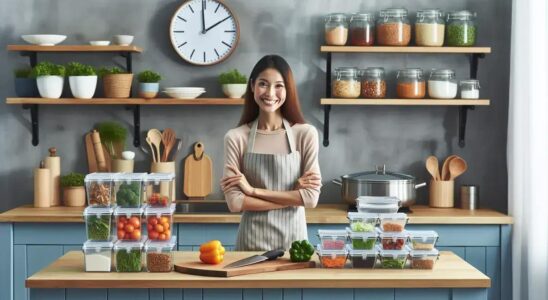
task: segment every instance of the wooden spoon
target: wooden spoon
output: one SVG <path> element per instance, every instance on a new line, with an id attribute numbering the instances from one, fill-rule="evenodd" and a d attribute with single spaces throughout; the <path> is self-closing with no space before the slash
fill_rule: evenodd
<path id="1" fill-rule="evenodd" d="M 166 162 L 168 160 L 168 156 L 171 150 L 175 144 L 176 139 L 176 135 L 173 129 L 169 128 L 165 128 L 162 134 L 162 142 L 164 146 L 164 152 L 162 157 L 162 161 Z"/>
<path id="2" fill-rule="evenodd" d="M 454 156 L 449 163 L 449 170 L 450 176 L 449 180 L 451 181 L 462 174 L 467 170 L 467 164 L 465 160 L 458 156 Z"/>
<path id="3" fill-rule="evenodd" d="M 445 160 L 442 166 L 441 176 L 441 180 L 444 181 L 450 180 L 449 167 L 450 160 L 457 156 L 458 155 L 449 155 Z"/>
<path id="4" fill-rule="evenodd" d="M 160 162 L 161 161 L 160 158 L 161 157 L 160 146 L 162 140 L 162 136 L 161 132 L 157 129 L 150 129 L 147 133 L 147 138 L 149 138 L 151 143 L 155 146 L 156 150 L 156 162 Z"/>
<path id="5" fill-rule="evenodd" d="M 437 157 L 433 156 L 428 156 L 426 162 L 426 168 L 428 171 L 432 176 L 435 181 L 439 181 L 440 180 L 439 163 Z"/>
<path id="6" fill-rule="evenodd" d="M 152 157 L 153 162 L 157 162 L 154 148 L 151 141 L 149 137 L 147 135 L 146 140 L 146 141 L 150 147 L 151 151 L 151 153 L 150 153 Z"/>

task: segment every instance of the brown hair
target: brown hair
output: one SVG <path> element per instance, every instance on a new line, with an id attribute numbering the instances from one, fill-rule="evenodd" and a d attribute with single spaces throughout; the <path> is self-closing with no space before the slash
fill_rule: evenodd
<path id="1" fill-rule="evenodd" d="M 260 59 L 254 67 L 250 75 L 244 99 L 244 107 L 242 115 L 238 125 L 240 126 L 254 121 L 259 116 L 259 107 L 254 99 L 254 95 L 251 89 L 252 85 L 260 73 L 267 69 L 271 68 L 277 70 L 282 76 L 284 80 L 286 91 L 286 100 L 280 108 L 282 116 L 292 124 L 299 123 L 306 123 L 300 107 L 296 86 L 290 66 L 281 56 L 275 55 L 267 55 Z"/>

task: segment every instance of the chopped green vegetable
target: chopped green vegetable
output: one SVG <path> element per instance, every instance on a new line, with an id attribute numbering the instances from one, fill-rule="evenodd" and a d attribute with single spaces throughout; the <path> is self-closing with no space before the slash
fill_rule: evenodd
<path id="1" fill-rule="evenodd" d="M 91 240 L 108 240 L 110 236 L 110 227 L 111 215 L 106 215 L 98 216 L 92 215 L 87 217 L 87 226 L 88 238 Z"/>
<path id="2" fill-rule="evenodd" d="M 405 258 L 398 259 L 383 257 L 382 260 L 382 266 L 383 268 L 394 269 L 403 269 L 405 265 Z"/>
<path id="3" fill-rule="evenodd" d="M 350 226 L 352 231 L 357 232 L 373 232 L 375 229 L 375 225 L 371 223 L 359 222 L 352 222 Z"/>
<path id="4" fill-rule="evenodd" d="M 140 207 L 140 186 L 141 188 L 140 182 L 133 182 L 129 184 L 125 183 L 121 184 L 116 195 L 116 201 L 118 206 L 125 207 Z"/>
<path id="5" fill-rule="evenodd" d="M 359 250 L 365 249 L 370 250 L 368 249 L 373 249 L 374 246 L 376 241 L 374 238 L 364 240 L 361 238 L 355 238 L 353 239 L 352 240 L 352 245 L 353 249 L 361 249 Z"/>
<path id="6" fill-rule="evenodd" d="M 475 44 L 476 36 L 476 27 L 466 24 L 450 24 L 447 26 L 446 43 L 449 46 L 472 46 Z"/>
<path id="7" fill-rule="evenodd" d="M 315 251 L 313 246 L 306 240 L 301 240 L 303 241 L 295 241 L 293 242 L 289 251 L 290 253 L 290 260 L 293 262 L 306 262 L 310 260 Z"/>
<path id="8" fill-rule="evenodd" d="M 139 249 L 137 250 L 132 250 L 128 252 L 124 250 L 119 250 L 116 254 L 116 268 L 118 272 L 141 272 L 141 250 Z"/>

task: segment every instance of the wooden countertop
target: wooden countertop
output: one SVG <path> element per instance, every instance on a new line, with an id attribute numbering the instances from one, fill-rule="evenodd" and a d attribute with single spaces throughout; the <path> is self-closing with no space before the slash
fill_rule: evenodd
<path id="1" fill-rule="evenodd" d="M 149 273 L 145 272 L 133 273 L 90 273 L 84 272 L 84 262 L 83 253 L 78 251 L 71 251 L 66 254 L 47 267 L 29 277 L 24 284 L 28 288 L 489 288 L 491 283 L 489 278 L 456 255 L 451 252 L 442 252 L 434 270 L 415 270 L 409 269 L 399 270 L 377 269 L 328 269 L 318 268 L 283 271 L 238 276 L 229 278 L 207 277 L 183 274 L 175 272 L 165 273 Z M 175 252 L 175 262 L 195 261 L 199 258 L 197 252 Z M 227 252 L 226 257 L 243 258 L 257 253 L 251 252 Z"/>
<path id="2" fill-rule="evenodd" d="M 432 208 L 425 206 L 414 206 L 409 214 L 409 224 L 513 224 L 513 218 L 497 211 L 486 209 L 481 209 L 472 211 L 455 208 Z M 83 213 L 83 207 L 65 207 L 35 208 L 30 205 L 26 205 L 5 212 L 0 215 L 0 222 L 33 222 L 40 223 L 63 222 L 83 222 L 82 211 Z M 312 224 L 343 224 L 348 223 L 347 217 L 347 206 L 336 204 L 324 204 L 312 209 L 306 209 L 307 223 Z M 174 223 L 240 223 L 240 214 L 222 213 L 186 213 L 184 214 L 175 214 L 174 219 Z"/>

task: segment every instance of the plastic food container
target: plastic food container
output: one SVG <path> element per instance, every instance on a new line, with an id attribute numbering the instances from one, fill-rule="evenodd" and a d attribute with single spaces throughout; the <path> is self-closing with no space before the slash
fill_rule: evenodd
<path id="1" fill-rule="evenodd" d="M 347 230 L 318 230 L 318 235 L 320 239 L 320 244 L 324 250 L 341 250 L 345 249 L 345 245 L 347 240 Z"/>
<path id="2" fill-rule="evenodd" d="M 171 173 L 151 173 L 146 176 L 145 186 L 146 194 L 146 201 L 148 205 L 158 207 L 167 207 L 172 204 L 175 199 L 171 199 L 171 195 L 173 194 L 175 174 Z"/>
<path id="3" fill-rule="evenodd" d="M 392 214 L 380 214 L 379 216 L 381 229 L 386 232 L 402 232 L 404 229 L 408 219 L 406 214 L 404 213 L 396 213 Z"/>
<path id="4" fill-rule="evenodd" d="M 361 13 L 352 15 L 350 19 L 349 32 L 349 44 L 353 46 L 371 46 L 374 44 L 375 26 L 374 15 L 367 13 Z"/>
<path id="5" fill-rule="evenodd" d="M 347 248 L 349 259 L 353 268 L 366 268 L 370 269 L 374 268 L 376 263 L 377 257 L 377 250 L 374 248 L 370 250 L 359 250 L 349 247 Z"/>
<path id="6" fill-rule="evenodd" d="M 466 10 L 449 13 L 447 17 L 446 36 L 446 46 L 471 46 L 475 45 L 477 28 L 474 19 L 475 21 L 476 14 Z"/>
<path id="7" fill-rule="evenodd" d="M 401 269 L 405 268 L 406 263 L 409 252 L 408 250 L 384 250 L 379 247 L 378 249 L 380 261 L 381 268 L 388 269 Z"/>
<path id="8" fill-rule="evenodd" d="M 431 98 L 440 99 L 454 99 L 457 95 L 457 88 L 458 90 L 457 82 L 455 78 L 455 71 L 448 69 L 440 69 L 438 70 L 432 70 L 430 77 L 428 81 L 428 93 Z"/>
<path id="9" fill-rule="evenodd" d="M 401 201 L 397 198 L 393 197 L 379 196 L 361 196 L 356 199 L 358 210 L 361 213 L 371 213 L 375 214 L 384 213 L 396 213 L 401 205 Z"/>
<path id="10" fill-rule="evenodd" d="M 428 10 L 423 10 L 417 11 L 416 15 L 415 30 L 415 42 L 417 46 L 442 46 L 444 42 L 445 26 L 445 22 L 443 18 L 443 14 L 440 10 L 436 9 L 430 9 Z"/>
<path id="11" fill-rule="evenodd" d="M 87 272 L 109 272 L 111 271 L 113 242 L 112 240 L 107 241 L 99 242 L 88 240 L 83 245 L 82 249 L 84 254 L 85 270 Z"/>
<path id="12" fill-rule="evenodd" d="M 321 245 L 317 245 L 317 249 L 316 253 L 318 254 L 321 266 L 321 267 L 326 268 L 344 268 L 347 258 L 348 253 L 345 247 L 341 248 L 343 249 L 333 250 L 323 249 Z"/>
<path id="13" fill-rule="evenodd" d="M 134 242 L 118 241 L 114 244 L 115 262 L 115 267 L 117 272 L 140 272 L 142 268 L 142 258 L 143 240 Z"/>
<path id="14" fill-rule="evenodd" d="M 350 229 L 355 232 L 375 232 L 375 227 L 378 222 L 378 215 L 376 214 L 367 213 L 353 212 L 349 212 L 348 217 L 350 224 Z"/>
<path id="15" fill-rule="evenodd" d="M 386 94 L 386 83 L 384 75 L 384 68 L 380 67 L 372 67 L 361 70 L 361 96 L 365 98 L 385 98 Z"/>
<path id="16" fill-rule="evenodd" d="M 423 77 L 423 73 L 422 69 L 418 68 L 409 68 L 407 69 L 403 69 L 398 71 L 397 76 L 397 94 L 399 98 L 414 99 L 420 99 L 425 97 L 426 91 L 426 85 Z"/>
<path id="17" fill-rule="evenodd" d="M 361 250 L 370 250 L 375 248 L 375 244 L 377 240 L 377 234 L 375 231 L 371 232 L 353 232 L 350 228 L 346 228 L 349 236 L 351 240 L 352 249 Z"/>
<path id="18" fill-rule="evenodd" d="M 460 81 L 461 98 L 464 99 L 479 99 L 479 93 L 480 87 L 479 80 L 473 79 L 469 79 L 471 80 L 464 80 Z"/>
<path id="19" fill-rule="evenodd" d="M 403 8 L 392 8 L 380 11 L 377 21 L 376 30 L 377 35 L 376 36 L 378 45 L 387 46 L 407 46 L 411 39 L 411 27 L 407 15 L 407 10 Z"/>
<path id="20" fill-rule="evenodd" d="M 145 243 L 144 250 L 146 254 L 145 259 L 145 264 L 147 272 L 169 272 L 173 270 L 174 258 L 174 253 L 173 251 L 176 244 L 176 238 L 174 235 L 170 240 L 166 241 L 153 241 L 149 240 Z"/>
<path id="21" fill-rule="evenodd" d="M 408 231 L 409 238 L 410 244 L 411 249 L 416 250 L 431 250 L 435 248 L 435 245 L 438 239 L 438 234 L 434 231 Z"/>
<path id="22" fill-rule="evenodd" d="M 113 185 L 113 180 L 116 175 L 115 173 L 93 173 L 86 175 L 84 180 L 86 189 L 88 206 L 96 206 L 109 207 L 114 205 L 113 195 L 112 191 Z"/>
<path id="23" fill-rule="evenodd" d="M 439 258 L 439 252 L 436 248 L 431 250 L 411 250 L 410 252 L 411 268 L 416 269 L 433 269 L 436 262 Z"/>
<path id="24" fill-rule="evenodd" d="M 112 218 L 113 208 L 109 207 L 87 207 L 83 213 L 86 225 L 86 231 L 87 239 L 93 241 L 106 241 L 110 240 L 111 236 L 111 222 Z"/>
<path id="25" fill-rule="evenodd" d="M 119 173 L 114 179 L 115 190 L 116 200 L 116 205 L 120 207 L 125 207 L 136 208 L 141 207 L 142 203 L 143 189 L 143 183 L 146 178 L 146 173 Z"/>
<path id="26" fill-rule="evenodd" d="M 351 67 L 341 67 L 335 69 L 333 74 L 332 83 L 332 96 L 336 98 L 359 98 L 361 91 L 361 84 L 359 78 L 359 73 L 357 68 Z"/>
<path id="27" fill-rule="evenodd" d="M 335 13 L 333 14 L 329 14 L 325 19 L 325 40 L 327 45 L 342 46 L 346 44 L 348 36 L 348 27 L 347 18 L 345 14 L 339 13 Z"/>
<path id="28" fill-rule="evenodd" d="M 173 214 L 175 210 L 175 204 L 172 204 L 168 207 L 153 207 L 147 206 L 144 213 L 147 224 L 147 235 L 150 240 L 165 241 L 170 240 L 172 236 L 171 232 L 173 225 Z"/>
<path id="29" fill-rule="evenodd" d="M 382 249 L 387 250 L 403 250 L 405 249 L 405 245 L 408 238 L 408 236 L 407 232 L 390 232 L 380 231 L 379 229 L 379 238 Z"/>
<path id="30" fill-rule="evenodd" d="M 120 240 L 137 241 L 141 240 L 142 232 L 142 222 L 143 208 L 129 208 L 117 207 L 114 211 L 115 222 L 117 231 L 117 238 Z"/>

